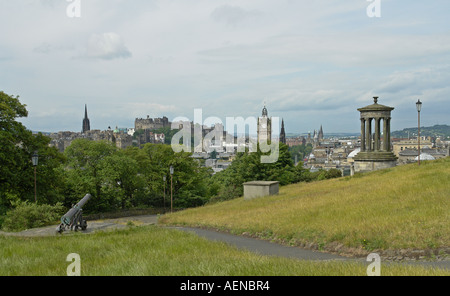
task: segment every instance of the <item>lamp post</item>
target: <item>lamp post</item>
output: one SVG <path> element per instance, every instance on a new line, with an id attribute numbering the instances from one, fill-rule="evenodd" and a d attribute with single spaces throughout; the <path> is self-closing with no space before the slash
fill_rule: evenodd
<path id="1" fill-rule="evenodd" d="M 166 181 L 166 177 L 165 175 L 163 176 L 164 188 L 163 203 L 164 209 L 164 213 L 166 212 L 165 205 L 165 189 Z"/>
<path id="2" fill-rule="evenodd" d="M 174 170 L 173 166 L 170 166 L 171 183 L 171 214 L 173 211 L 173 176 Z"/>
<path id="3" fill-rule="evenodd" d="M 35 191 L 34 189 L 35 197 L 35 203 L 37 203 L 37 191 L 36 174 L 36 168 L 38 164 L 38 156 L 37 151 L 35 151 L 32 157 L 32 163 L 34 167 L 34 183 Z"/>
<path id="4" fill-rule="evenodd" d="M 418 164 L 420 167 L 420 114 L 422 106 L 422 101 L 421 103 L 420 98 L 416 103 L 416 107 L 418 114 Z"/>

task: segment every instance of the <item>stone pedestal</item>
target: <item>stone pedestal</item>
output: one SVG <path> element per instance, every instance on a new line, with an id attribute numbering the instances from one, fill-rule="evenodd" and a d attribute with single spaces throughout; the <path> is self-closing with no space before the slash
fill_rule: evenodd
<path id="1" fill-rule="evenodd" d="M 361 152 L 355 156 L 354 161 L 354 172 L 366 172 L 395 167 L 397 163 L 397 157 L 391 152 L 385 152 L 373 153 Z"/>
<path id="2" fill-rule="evenodd" d="M 244 188 L 244 199 L 247 200 L 272 195 L 277 195 L 279 191 L 279 182 L 277 181 L 253 181 L 251 182 L 247 182 L 243 184 Z"/>

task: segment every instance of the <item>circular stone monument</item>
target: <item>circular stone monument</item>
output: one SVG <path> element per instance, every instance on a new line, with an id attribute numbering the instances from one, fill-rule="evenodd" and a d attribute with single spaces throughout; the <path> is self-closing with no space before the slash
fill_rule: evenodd
<path id="1" fill-rule="evenodd" d="M 361 150 L 354 158 L 354 166 L 355 172 L 362 172 L 388 168 L 396 166 L 397 158 L 391 150 L 390 130 L 391 112 L 394 108 L 378 104 L 378 97 L 374 97 L 374 104 L 358 109 L 361 114 Z M 381 124 L 383 124 L 383 134 L 381 137 Z"/>

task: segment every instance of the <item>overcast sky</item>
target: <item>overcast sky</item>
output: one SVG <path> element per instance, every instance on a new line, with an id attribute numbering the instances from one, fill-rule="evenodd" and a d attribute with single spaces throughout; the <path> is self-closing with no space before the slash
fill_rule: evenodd
<path id="1" fill-rule="evenodd" d="M 356 132 L 360 130 L 359 113 L 356 109 L 373 103 L 372 96 L 380 96 L 379 103 L 393 107 L 392 130 L 417 126 L 416 100 L 423 100 L 422 125 L 450 124 L 450 38 L 450 1 L 373 0 L 381 2 L 380 11 L 375 7 L 371 12 L 381 12 L 381 17 L 368 17 L 367 8 L 374 3 L 363 0 L 234 0 L 80 0 L 80 17 L 76 17 L 77 5 L 65 0 L 0 0 L 0 89 L 11 95 L 19 95 L 21 102 L 27 105 L 29 117 L 21 121 L 30 129 L 37 131 L 80 131 L 86 103 L 92 129 L 104 130 L 110 127 L 134 127 L 134 118 L 166 116 L 170 119 L 181 116 L 194 120 L 194 109 L 203 109 L 203 120 L 210 116 L 221 118 L 259 116 L 265 102 L 270 116 L 284 118 L 287 133 L 301 133 L 311 131 L 323 125 L 324 132 Z"/>

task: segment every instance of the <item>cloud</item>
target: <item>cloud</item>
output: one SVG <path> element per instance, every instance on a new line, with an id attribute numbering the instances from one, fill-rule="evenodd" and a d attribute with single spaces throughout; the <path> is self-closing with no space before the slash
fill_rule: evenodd
<path id="1" fill-rule="evenodd" d="M 99 59 L 110 60 L 118 58 L 128 58 L 132 55 L 125 45 L 121 37 L 117 33 L 109 32 L 111 33 L 95 34 L 91 35 L 88 44 L 87 53 L 87 57 L 92 58 Z"/>
<path id="2" fill-rule="evenodd" d="M 424 103 L 424 110 L 449 110 L 450 40 L 446 13 L 450 4 L 442 0 L 425 4 L 419 1 L 405 5 L 396 1 L 382 0 L 382 19 L 369 18 L 365 12 L 369 2 L 361 0 L 341 1 L 332 0 L 306 1 L 281 0 L 215 1 L 207 0 L 181 1 L 135 0 L 132 5 L 126 0 L 82 1 L 82 18 L 68 18 L 66 9 L 70 3 L 64 0 L 0 1 L 0 88 L 11 94 L 19 94 L 30 110 L 29 128 L 55 131 L 65 129 L 79 130 L 86 102 L 93 126 L 100 129 L 109 126 L 132 126 L 135 117 L 182 116 L 192 117 L 194 108 L 203 108 L 205 116 L 258 116 L 265 101 L 271 115 L 283 117 L 288 132 L 313 130 L 323 124 L 326 131 L 359 131 L 357 108 L 370 104 L 374 95 L 380 96 L 380 103 L 396 107 L 393 122 L 401 127 L 414 124 L 414 110 L 418 96 Z M 423 120 L 447 122 L 449 117 L 442 112 L 432 116 L 424 116 Z M 56 109 L 65 116 L 44 113 L 51 107 Z"/>
<path id="3" fill-rule="evenodd" d="M 242 22 L 247 19 L 257 16 L 260 14 L 257 10 L 246 10 L 242 8 L 237 6 L 232 6 L 227 4 L 221 6 L 217 8 L 211 13 L 211 17 L 216 21 L 220 22 L 224 22 L 230 25 L 236 25 Z"/>

